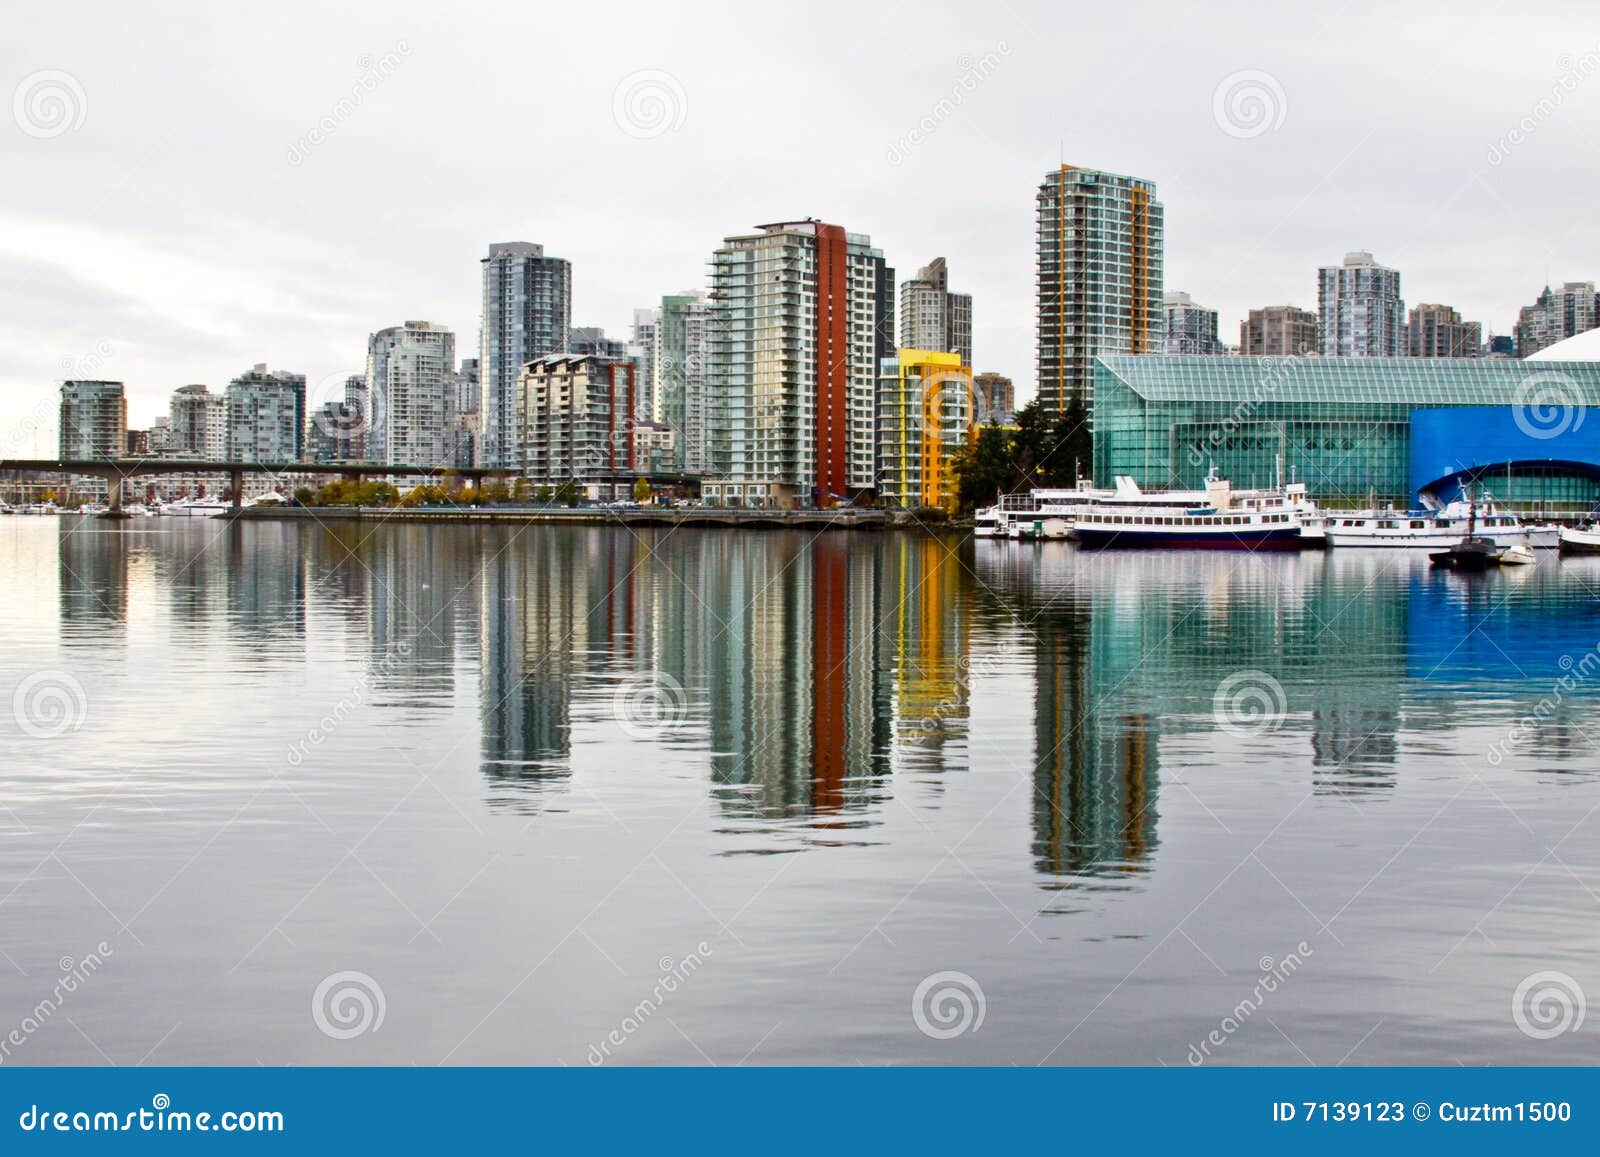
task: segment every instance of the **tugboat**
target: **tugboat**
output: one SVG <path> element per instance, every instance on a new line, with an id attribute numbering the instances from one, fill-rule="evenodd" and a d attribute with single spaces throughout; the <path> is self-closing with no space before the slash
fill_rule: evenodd
<path id="1" fill-rule="evenodd" d="M 1430 554 L 1431 563 L 1435 566 L 1462 571 L 1484 571 L 1499 565 L 1507 548 L 1488 537 L 1476 534 L 1476 502 L 1469 503 L 1468 534 L 1451 549 Z"/>

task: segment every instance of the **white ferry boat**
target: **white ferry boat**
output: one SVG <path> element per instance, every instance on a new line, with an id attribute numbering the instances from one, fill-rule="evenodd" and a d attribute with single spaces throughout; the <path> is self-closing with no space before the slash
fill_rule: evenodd
<path id="1" fill-rule="evenodd" d="M 1522 542 L 1537 548 L 1555 548 L 1560 543 L 1557 526 L 1528 526 L 1512 513 L 1496 509 L 1491 496 L 1481 501 L 1458 500 L 1443 506 L 1411 511 L 1398 511 L 1393 509 L 1327 513 L 1327 538 L 1334 547 L 1415 548 L 1447 551 L 1468 534 L 1469 525 L 1476 524 L 1472 533 L 1506 547 Z"/>
<path id="2" fill-rule="evenodd" d="M 1083 548 L 1141 548 L 1291 550 L 1323 545 L 1323 517 L 1301 482 L 1278 489 L 1234 491 L 1229 481 L 1215 478 L 1214 471 L 1203 491 L 1142 492 L 1132 478 L 1119 477 L 1113 497 L 1076 511 L 1071 530 Z"/>

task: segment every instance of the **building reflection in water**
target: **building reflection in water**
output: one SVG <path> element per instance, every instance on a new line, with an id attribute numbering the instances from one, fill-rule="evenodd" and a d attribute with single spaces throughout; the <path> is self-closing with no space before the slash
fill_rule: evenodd
<path id="1" fill-rule="evenodd" d="M 1259 742 L 1280 754 L 1261 774 L 1304 776 L 1319 795 L 1385 794 L 1395 786 L 1402 732 L 1446 734 L 1474 721 L 1487 702 L 1509 723 L 1600 640 L 1600 611 L 1583 568 L 1542 566 L 1475 585 L 1429 572 L 1424 563 L 1355 552 L 1269 558 L 1128 552 L 1087 557 L 1062 544 L 977 543 L 902 534 L 601 530 L 585 528 L 309 525 L 107 527 L 62 519 L 57 580 L 63 644 L 124 642 L 132 584 L 165 608 L 168 639 L 180 647 L 227 646 L 234 669 L 303 661 L 314 644 L 366 659 L 380 710 L 452 711 L 477 666 L 481 766 L 492 808 L 536 812 L 571 789 L 575 742 L 598 744 L 590 755 L 636 765 L 654 750 L 705 777 L 726 831 L 809 831 L 817 841 L 879 823 L 890 791 L 936 798 L 954 773 L 1027 764 L 1031 858 L 1054 885 L 1146 872 L 1159 846 L 1161 779 L 1181 776 L 1173 754 L 1225 763 L 1251 744 L 1219 729 L 1213 696 L 1227 677 L 1249 671 L 1282 690 L 1283 725 Z M 1031 679 L 1032 733 L 995 751 L 973 750 L 974 698 L 1003 684 L 971 661 L 975 637 L 986 656 L 1003 640 L 1021 640 L 1004 679 Z M 1524 747 L 1556 766 L 1577 768 L 1593 748 L 1584 715 L 1600 679 L 1562 698 Z M 644 677 L 678 688 L 673 726 L 646 740 L 625 734 L 616 717 L 617 689 Z"/>

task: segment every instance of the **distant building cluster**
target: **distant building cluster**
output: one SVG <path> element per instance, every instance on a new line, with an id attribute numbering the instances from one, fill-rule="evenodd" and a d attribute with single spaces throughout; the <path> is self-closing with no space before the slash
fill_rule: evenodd
<path id="1" fill-rule="evenodd" d="M 1013 425 L 1018 405 L 1011 376 L 974 370 L 973 297 L 954 288 L 946 258 L 935 257 L 902 281 L 869 236 L 813 217 L 770 223 L 727 236 L 710 254 L 706 286 L 664 295 L 635 311 L 626 337 L 572 324 L 573 266 L 532 242 L 493 242 L 482 260 L 478 344 L 462 350 L 450 328 L 428 321 L 408 321 L 370 334 L 362 371 L 322 380 L 308 397 L 307 376 L 254 366 L 216 393 L 201 383 L 174 389 L 167 412 L 147 429 L 128 430 L 121 382 L 71 381 L 61 387 L 62 457 L 143 456 L 276 464 L 351 463 L 502 470 L 544 490 L 576 486 L 595 497 L 622 497 L 645 481 L 699 481 L 704 501 L 730 505 L 813 507 L 873 499 L 906 506 L 952 505 L 954 457 L 974 442 L 979 425 Z M 1285 303 L 1248 310 L 1235 347 L 1220 338 L 1217 311 L 1164 284 L 1165 215 L 1154 181 L 1062 164 L 1048 171 L 1036 190 L 1036 387 L 1045 415 L 1093 414 L 1097 361 L 1121 357 L 1521 358 L 1600 325 L 1600 301 L 1593 281 L 1547 287 L 1519 315 L 1513 335 L 1489 335 L 1446 303 L 1404 304 L 1400 273 L 1360 250 L 1318 270 L 1315 310 Z"/>

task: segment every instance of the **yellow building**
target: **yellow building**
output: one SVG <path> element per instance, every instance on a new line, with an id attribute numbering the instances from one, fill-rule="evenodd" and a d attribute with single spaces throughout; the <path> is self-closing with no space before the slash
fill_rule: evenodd
<path id="1" fill-rule="evenodd" d="M 940 507 L 953 511 L 956 503 L 955 481 L 951 467 L 954 455 L 977 439 L 972 369 L 958 354 L 914 349 L 900 349 L 897 357 L 881 361 L 878 390 L 877 457 L 879 498 L 907 508 Z"/>

